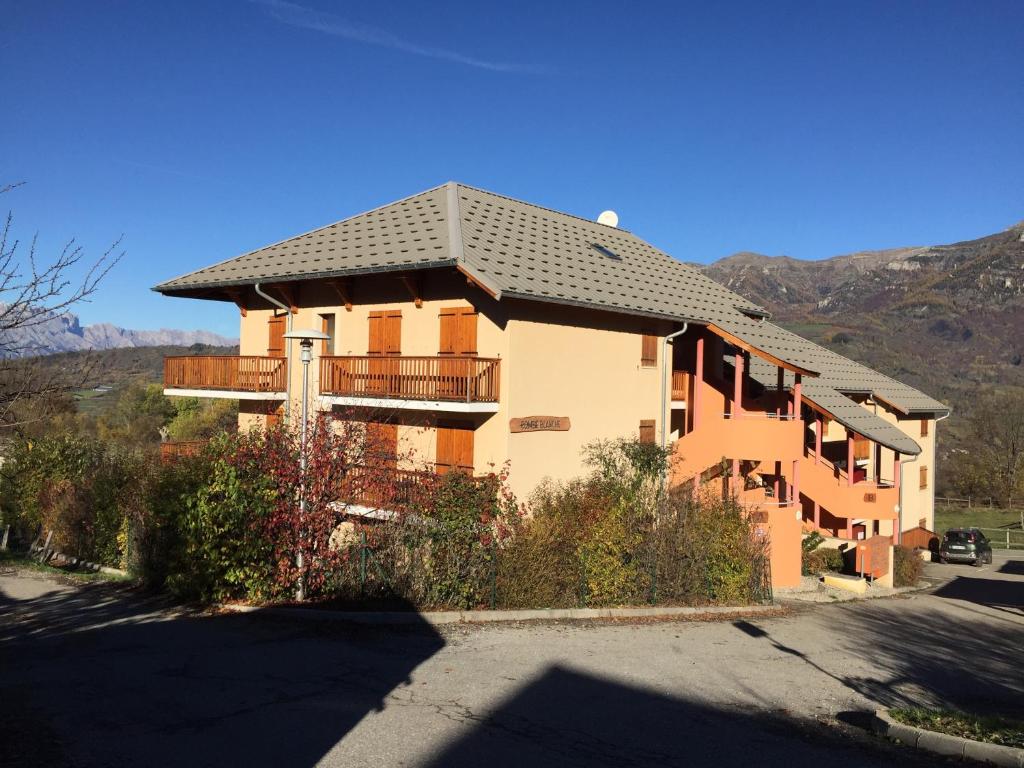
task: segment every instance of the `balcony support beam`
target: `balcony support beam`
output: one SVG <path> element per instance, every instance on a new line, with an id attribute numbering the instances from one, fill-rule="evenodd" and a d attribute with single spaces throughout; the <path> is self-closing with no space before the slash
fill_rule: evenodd
<path id="1" fill-rule="evenodd" d="M 802 377 L 800 373 L 795 373 L 795 381 L 793 389 L 793 406 L 794 416 L 799 419 L 801 414 L 802 400 Z"/>
<path id="2" fill-rule="evenodd" d="M 705 341 L 702 335 L 696 339 L 694 390 L 692 420 L 692 430 L 696 431 L 699 425 L 701 409 L 702 393 L 704 382 L 704 357 Z"/>
<path id="3" fill-rule="evenodd" d="M 854 486 L 854 476 L 855 462 L 854 455 L 855 451 L 854 446 L 854 434 L 851 430 L 847 430 L 847 464 L 848 486 Z"/>
<path id="4" fill-rule="evenodd" d="M 733 405 L 733 416 L 740 416 L 743 412 L 742 398 L 743 394 L 744 358 L 742 350 L 737 349 L 734 358 L 734 382 Z"/>
<path id="5" fill-rule="evenodd" d="M 816 418 L 815 441 L 815 464 L 819 464 L 821 455 L 824 425 L 824 421 L 820 414 Z"/>

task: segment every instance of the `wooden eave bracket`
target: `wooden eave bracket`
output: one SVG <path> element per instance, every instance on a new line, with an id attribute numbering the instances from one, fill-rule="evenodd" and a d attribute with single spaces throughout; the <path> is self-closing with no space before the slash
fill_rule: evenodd
<path id="1" fill-rule="evenodd" d="M 416 308 L 422 308 L 423 304 L 422 295 L 422 277 L 418 274 L 409 275 L 403 274 L 400 279 L 408 290 Z"/>
<path id="2" fill-rule="evenodd" d="M 237 306 L 242 317 L 247 317 L 247 309 L 244 304 L 242 294 L 238 289 L 229 289 L 224 291 Z"/>
<path id="3" fill-rule="evenodd" d="M 352 282 L 351 278 L 345 277 L 331 279 L 327 281 L 328 285 L 337 293 L 343 305 L 348 312 L 353 311 L 353 299 Z"/>
<path id="4" fill-rule="evenodd" d="M 464 275 L 469 285 L 474 285 L 480 289 L 493 299 L 498 299 L 499 295 L 495 290 L 486 285 L 462 265 L 458 264 L 456 267 L 457 271 Z"/>
<path id="5" fill-rule="evenodd" d="M 283 283 L 275 286 L 280 293 L 285 302 L 289 307 L 291 314 L 297 314 L 298 310 L 296 299 L 297 292 L 296 287 L 293 283 Z"/>

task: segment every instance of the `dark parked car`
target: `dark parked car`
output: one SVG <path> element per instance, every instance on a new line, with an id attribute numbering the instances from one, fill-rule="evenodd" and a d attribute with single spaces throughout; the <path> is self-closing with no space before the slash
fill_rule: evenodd
<path id="1" fill-rule="evenodd" d="M 955 562 L 970 563 L 977 566 L 987 563 L 991 564 L 993 555 L 991 543 L 978 528 L 958 528 L 946 531 L 939 549 L 939 558 L 942 563 Z"/>

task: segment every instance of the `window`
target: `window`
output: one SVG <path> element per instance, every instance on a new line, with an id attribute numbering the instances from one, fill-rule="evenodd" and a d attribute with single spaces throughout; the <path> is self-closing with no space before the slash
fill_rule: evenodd
<path id="1" fill-rule="evenodd" d="M 927 437 L 929 433 L 929 423 L 928 419 L 922 419 L 921 424 L 920 437 Z"/>
<path id="2" fill-rule="evenodd" d="M 655 443 L 655 420 L 651 419 L 652 420 L 641 420 L 639 428 L 639 441 L 642 443 Z"/>
<path id="3" fill-rule="evenodd" d="M 654 367 L 657 363 L 657 345 L 658 337 L 647 331 L 643 331 L 642 336 L 641 367 Z"/>
<path id="4" fill-rule="evenodd" d="M 472 424 L 461 422 L 438 422 L 435 465 L 436 474 L 441 475 L 456 471 L 472 475 L 474 470 L 473 462 L 474 446 L 474 429 Z"/>
<path id="5" fill-rule="evenodd" d="M 321 321 L 321 331 L 328 335 L 328 339 L 322 341 L 321 351 L 321 355 L 330 355 L 335 354 L 336 344 L 336 337 L 335 333 L 336 323 L 336 315 L 332 313 L 330 314 L 324 314 L 320 315 Z"/>
<path id="6" fill-rule="evenodd" d="M 921 467 L 919 471 L 919 489 L 926 489 L 928 486 L 928 472 L 927 467 Z"/>
<path id="7" fill-rule="evenodd" d="M 388 311 L 370 311 L 368 319 L 369 329 L 368 355 L 401 355 L 401 310 L 390 310 Z"/>
<path id="8" fill-rule="evenodd" d="M 444 355 L 475 355 L 477 351 L 477 311 L 472 307 L 450 307 L 440 309 L 440 331 L 439 354 Z"/>

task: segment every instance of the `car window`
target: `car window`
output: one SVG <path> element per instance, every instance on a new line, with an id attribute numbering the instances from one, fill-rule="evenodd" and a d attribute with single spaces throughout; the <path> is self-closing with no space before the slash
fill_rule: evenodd
<path id="1" fill-rule="evenodd" d="M 945 541 L 953 543 L 965 543 L 969 540 L 967 532 L 961 531 L 947 531 L 945 535 Z"/>

